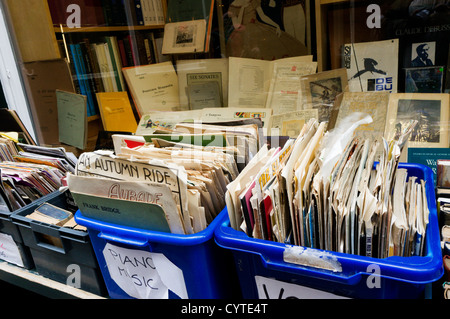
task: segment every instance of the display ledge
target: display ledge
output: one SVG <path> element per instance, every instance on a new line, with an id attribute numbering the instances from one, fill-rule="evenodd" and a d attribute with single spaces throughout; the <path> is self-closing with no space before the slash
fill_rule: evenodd
<path id="1" fill-rule="evenodd" d="M 74 33 L 97 32 L 109 32 L 132 31 L 141 31 L 145 30 L 164 29 L 164 25 L 148 25 L 146 26 L 98 26 L 86 27 L 74 28 L 64 27 L 58 26 L 54 27 L 54 33 Z"/>
<path id="2" fill-rule="evenodd" d="M 32 270 L 27 270 L 4 261 L 0 261 L 0 280 L 4 281 L 22 288 L 52 299 L 105 299 L 105 298 L 64 284 L 55 281 L 44 277 L 36 273 Z"/>

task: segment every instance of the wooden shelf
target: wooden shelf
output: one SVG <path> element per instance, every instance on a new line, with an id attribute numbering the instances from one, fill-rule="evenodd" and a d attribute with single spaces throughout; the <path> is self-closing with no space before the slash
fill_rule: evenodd
<path id="1" fill-rule="evenodd" d="M 351 0 L 320 0 L 320 4 L 322 5 L 331 4 L 337 3 L 348 2 Z"/>
<path id="2" fill-rule="evenodd" d="M 0 260 L 0 279 L 9 283 L 50 298 L 61 299 L 65 298 L 68 299 L 105 299 L 105 298 L 64 284 L 55 281 L 44 277 L 31 270 L 27 270 Z"/>
<path id="3" fill-rule="evenodd" d="M 84 27 L 78 28 L 58 27 L 54 26 L 54 33 L 69 33 L 102 32 L 109 32 L 132 31 L 149 30 L 158 29 L 163 29 L 165 25 L 151 25 L 147 26 L 102 26 Z"/>
<path id="4" fill-rule="evenodd" d="M 98 115 L 89 116 L 88 118 L 88 122 L 90 122 L 100 119 L 100 115 L 96 114 Z"/>

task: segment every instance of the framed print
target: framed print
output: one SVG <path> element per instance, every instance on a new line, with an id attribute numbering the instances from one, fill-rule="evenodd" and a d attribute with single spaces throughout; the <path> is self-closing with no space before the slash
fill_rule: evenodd
<path id="1" fill-rule="evenodd" d="M 355 130 L 355 135 L 373 140 L 382 137 L 385 131 L 387 110 L 389 101 L 390 93 L 382 92 L 344 92 L 336 97 L 334 105 L 332 109 L 328 126 L 328 131 L 338 126 L 351 114 L 357 112 L 362 112 L 368 114 L 372 117 L 373 122 L 368 124 L 359 125 Z"/>
<path id="2" fill-rule="evenodd" d="M 204 19 L 197 20 L 169 23 L 165 24 L 162 54 L 174 54 L 204 52 L 205 50 L 205 45 L 206 23 Z"/>
<path id="3" fill-rule="evenodd" d="M 412 133 L 408 145 L 410 147 L 449 147 L 448 120 L 449 122 L 449 94 L 396 93 L 398 94 L 391 94 L 388 106 L 387 121 L 386 125 L 385 138 L 389 140 L 395 139 L 400 133 L 404 124 L 412 120 L 417 120 L 418 123 Z"/>
<path id="4" fill-rule="evenodd" d="M 428 67 L 409 68 L 405 68 L 405 93 L 443 93 L 444 66 L 426 66 Z"/>
<path id="5" fill-rule="evenodd" d="M 274 115 L 272 115 L 272 119 L 270 135 L 275 136 L 288 136 L 291 138 L 297 138 L 301 131 L 304 125 L 312 118 L 317 119 L 318 117 L 318 109 L 311 109 L 307 110 L 303 110 Z"/>
<path id="6" fill-rule="evenodd" d="M 346 91 L 348 86 L 347 73 L 346 69 L 342 68 L 337 70 L 326 71 L 301 77 L 301 97 L 303 101 L 303 109 L 318 109 L 319 122 L 329 121 L 331 112 L 336 96 Z"/>

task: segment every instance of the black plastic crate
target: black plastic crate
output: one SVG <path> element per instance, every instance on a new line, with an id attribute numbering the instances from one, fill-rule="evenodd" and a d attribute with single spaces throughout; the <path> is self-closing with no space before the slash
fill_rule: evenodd
<path id="1" fill-rule="evenodd" d="M 36 221 L 26 217 L 43 203 L 47 202 L 51 204 L 64 209 L 68 209 L 68 205 L 65 193 L 57 192 L 51 196 L 33 203 L 12 213 L 10 217 L 12 223 L 18 227 L 25 246 L 29 248 L 35 267 L 36 272 L 45 277 L 65 284 L 74 285 L 83 290 L 97 295 L 104 296 L 107 294 L 105 284 L 87 232 L 58 226 Z"/>
<path id="2" fill-rule="evenodd" d="M 31 253 L 28 247 L 24 245 L 18 226 L 12 223 L 9 216 L 13 213 L 7 212 L 0 212 L 0 233 L 5 234 L 11 236 L 15 243 L 17 247 L 19 252 L 20 258 L 25 269 L 33 269 L 34 265 Z M 1 257 L 0 255 L 0 259 L 3 260 Z M 4 261 L 9 261 L 8 259 Z"/>
<path id="3" fill-rule="evenodd" d="M 15 212 L 0 211 L 0 233 L 5 234 L 11 236 L 15 243 L 19 251 L 21 259 L 23 264 L 23 268 L 28 269 L 34 269 L 34 263 L 31 254 L 30 249 L 25 245 L 23 240 L 18 226 L 11 221 L 11 215 Z M 39 199 L 23 208 L 24 210 L 31 206 L 35 207 L 60 194 L 60 192 L 56 192 L 39 198 Z"/>

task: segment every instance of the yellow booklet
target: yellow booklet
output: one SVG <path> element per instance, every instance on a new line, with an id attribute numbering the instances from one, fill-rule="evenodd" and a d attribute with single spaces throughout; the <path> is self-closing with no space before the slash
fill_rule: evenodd
<path id="1" fill-rule="evenodd" d="M 137 124 L 127 92 L 110 92 L 106 93 L 96 93 L 103 125 L 105 131 L 113 131 L 136 132 Z"/>

